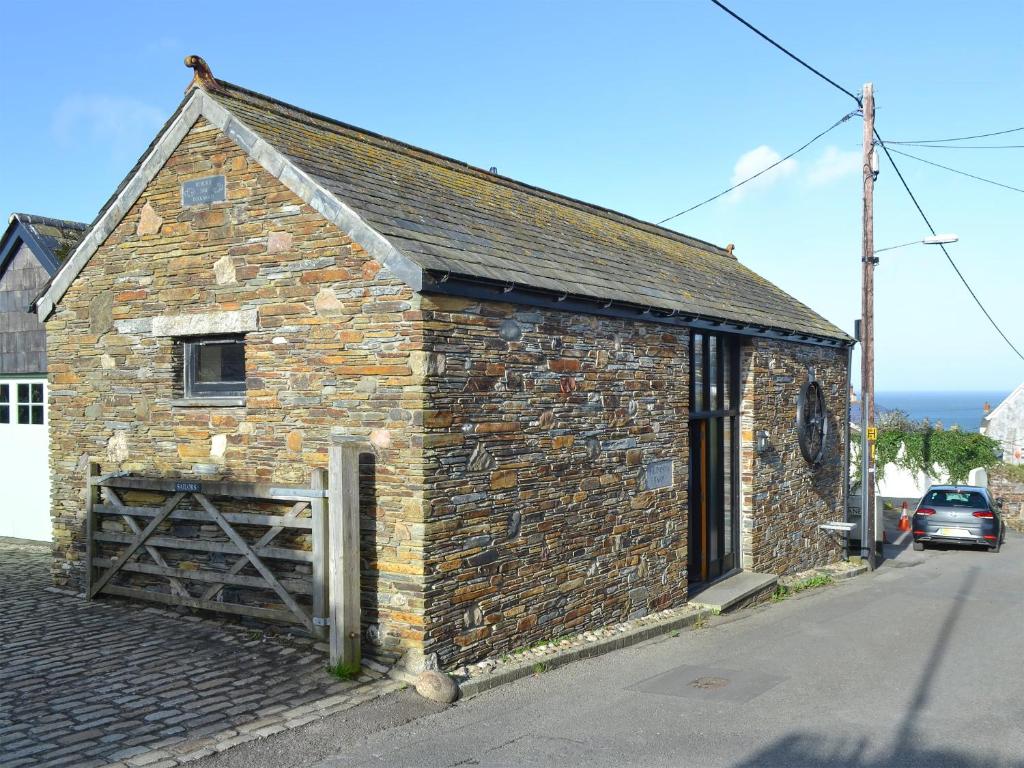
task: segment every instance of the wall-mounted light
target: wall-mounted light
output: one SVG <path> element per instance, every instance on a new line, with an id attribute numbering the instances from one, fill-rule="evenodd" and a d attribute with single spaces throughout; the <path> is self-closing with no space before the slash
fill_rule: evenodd
<path id="1" fill-rule="evenodd" d="M 755 450 L 758 455 L 765 453 L 769 447 L 769 432 L 762 430 L 755 433 Z"/>

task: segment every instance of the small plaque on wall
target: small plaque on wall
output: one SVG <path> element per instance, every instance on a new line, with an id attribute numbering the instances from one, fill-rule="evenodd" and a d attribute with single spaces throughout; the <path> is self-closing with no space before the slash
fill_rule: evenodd
<path id="1" fill-rule="evenodd" d="M 670 459 L 649 462 L 646 466 L 645 479 L 646 490 L 651 490 L 670 487 L 674 484 L 674 461 Z"/>
<path id="2" fill-rule="evenodd" d="M 183 207 L 201 205 L 224 201 L 226 197 L 226 189 L 225 176 L 220 175 L 184 181 L 181 186 L 182 202 Z"/>

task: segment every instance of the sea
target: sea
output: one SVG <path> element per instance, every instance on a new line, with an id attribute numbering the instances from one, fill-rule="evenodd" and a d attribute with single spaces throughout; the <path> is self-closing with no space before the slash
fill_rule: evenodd
<path id="1" fill-rule="evenodd" d="M 904 391 L 877 391 L 875 396 L 876 408 L 881 412 L 892 410 L 900 410 L 906 412 L 912 420 L 928 419 L 933 425 L 940 422 L 944 428 L 956 426 L 965 431 L 977 432 L 984 414 L 984 406 L 987 402 L 993 409 L 1011 393 L 1007 390 L 996 391 L 960 391 L 938 392 Z"/>

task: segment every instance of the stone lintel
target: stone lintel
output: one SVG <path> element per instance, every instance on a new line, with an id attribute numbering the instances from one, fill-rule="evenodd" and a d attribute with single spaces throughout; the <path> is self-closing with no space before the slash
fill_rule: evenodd
<path id="1" fill-rule="evenodd" d="M 157 337 L 173 336 L 177 337 L 243 333 L 257 330 L 258 326 L 257 309 L 245 310 L 158 316 L 152 318 L 151 335 Z"/>

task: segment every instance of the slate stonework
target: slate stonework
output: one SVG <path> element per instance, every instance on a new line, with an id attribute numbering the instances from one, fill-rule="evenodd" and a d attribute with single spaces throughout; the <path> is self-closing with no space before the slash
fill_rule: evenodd
<path id="1" fill-rule="evenodd" d="M 437 362 L 427 381 L 426 447 L 429 514 L 425 540 L 427 555 L 427 652 L 436 652 L 445 667 L 540 640 L 621 621 L 684 603 L 687 586 L 686 566 L 688 331 L 651 324 L 445 297 L 423 298 L 425 341 Z M 644 486 L 644 465 L 659 458 L 675 461 L 674 486 L 648 492 Z"/>
<path id="2" fill-rule="evenodd" d="M 741 550 L 743 567 L 758 572 L 786 575 L 833 563 L 843 558 L 843 538 L 820 530 L 819 524 L 844 520 L 843 497 L 845 423 L 847 416 L 847 351 L 756 338 L 744 346 L 741 356 L 742 395 L 741 418 L 742 437 Z M 800 453 L 796 424 L 797 405 L 800 390 L 812 369 L 826 396 L 829 424 L 829 435 L 826 454 L 818 467 L 811 467 Z M 768 431 L 770 449 L 758 456 L 753 449 L 754 435 L 761 430 Z"/>
<path id="3" fill-rule="evenodd" d="M 421 343 L 416 325 L 419 297 L 257 165 L 218 131 L 200 120 L 71 287 L 47 323 L 50 382 L 50 419 L 55 581 L 82 586 L 83 474 L 89 460 L 98 461 L 104 472 L 124 470 L 148 475 L 187 476 L 202 470 L 222 479 L 306 484 L 312 468 L 325 466 L 331 433 L 374 435 L 378 448 L 372 505 L 366 506 L 363 530 L 364 617 L 371 641 L 390 647 L 419 643 L 422 633 L 421 476 Z M 181 397 L 180 350 L 172 338 L 150 335 L 154 316 L 257 310 L 258 329 L 246 335 L 246 407 L 180 407 L 173 402 Z M 181 208 L 182 180 L 224 173 L 228 182 L 226 203 Z"/>

